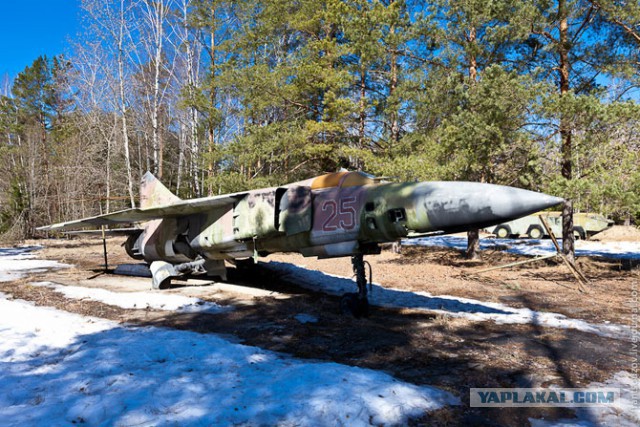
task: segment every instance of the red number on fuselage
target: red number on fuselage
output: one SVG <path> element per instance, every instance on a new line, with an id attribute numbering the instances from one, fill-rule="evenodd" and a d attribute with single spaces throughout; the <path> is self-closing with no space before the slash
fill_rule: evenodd
<path id="1" fill-rule="evenodd" d="M 356 201 L 356 197 L 345 197 L 340 199 L 339 204 L 332 200 L 324 201 L 321 208 L 322 212 L 328 212 L 328 216 L 324 222 L 321 230 L 328 232 L 340 230 L 351 230 L 355 227 L 356 223 L 355 219 L 356 215 L 356 210 L 353 205 Z"/>
<path id="2" fill-rule="evenodd" d="M 332 200 L 328 200 L 323 203 L 322 208 L 322 212 L 330 211 L 327 218 L 323 224 L 322 229 L 324 231 L 336 231 L 337 227 L 333 224 L 335 221 L 337 214 L 337 205 L 335 201 Z"/>

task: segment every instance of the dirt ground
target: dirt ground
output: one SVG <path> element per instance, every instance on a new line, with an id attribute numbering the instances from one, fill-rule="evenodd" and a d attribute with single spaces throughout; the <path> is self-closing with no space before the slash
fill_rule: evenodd
<path id="1" fill-rule="evenodd" d="M 261 266 L 247 272 L 229 269 L 229 282 L 247 287 L 255 292 L 213 285 L 172 288 L 166 292 L 195 296 L 222 304 L 234 304 L 235 310 L 218 314 L 180 314 L 156 310 L 127 310 L 87 300 L 70 300 L 47 288 L 30 286 L 29 282 L 46 280 L 69 285 L 130 288 L 150 287 L 150 279 L 103 275 L 87 280 L 99 273 L 103 261 L 101 240 L 82 239 L 26 242 L 45 246 L 37 256 L 75 265 L 68 269 L 36 274 L 21 280 L 0 284 L 0 291 L 43 305 L 57 307 L 68 311 L 136 324 L 151 325 L 229 335 L 245 343 L 303 358 L 326 360 L 385 371 L 404 381 L 440 387 L 459 396 L 464 405 L 445 408 L 412 421 L 412 425 L 529 425 L 529 418 L 557 419 L 574 417 L 573 410 L 560 408 L 468 408 L 469 387 L 532 387 L 554 385 L 569 387 L 580 387 L 611 378 L 615 372 L 632 369 L 631 343 L 578 331 L 537 326 L 479 322 L 411 309 L 375 308 L 367 319 L 356 319 L 340 314 L 338 297 L 305 290 L 284 280 L 267 267 Z M 640 269 L 614 261 L 580 259 L 578 265 L 590 280 L 587 294 L 577 291 L 575 278 L 562 263 L 553 260 L 477 274 L 478 270 L 527 258 L 498 252 L 483 252 L 481 261 L 466 261 L 454 250 L 420 247 L 404 247 L 401 256 L 385 250 L 381 255 L 366 257 L 373 267 L 373 281 L 387 287 L 498 302 L 511 306 L 558 313 L 595 323 L 607 322 L 631 325 L 631 285 L 640 283 Z M 352 276 L 349 258 L 317 260 L 293 254 L 278 254 L 265 259 L 286 262 L 342 276 Z M 131 263 L 121 246 L 123 239 L 108 239 L 109 264 Z M 316 316 L 318 323 L 302 323 L 294 318 L 301 313 Z"/>
<path id="2" fill-rule="evenodd" d="M 632 226 L 613 226 L 593 236 L 590 240 L 606 242 L 614 242 L 627 241 L 636 242 L 640 241 L 640 229 Z"/>

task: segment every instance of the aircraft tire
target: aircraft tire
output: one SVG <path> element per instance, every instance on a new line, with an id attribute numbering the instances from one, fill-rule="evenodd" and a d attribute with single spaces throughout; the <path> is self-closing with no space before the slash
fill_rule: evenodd
<path id="1" fill-rule="evenodd" d="M 248 258 L 246 259 L 237 259 L 233 261 L 237 269 L 246 271 L 255 268 L 257 264 L 254 259 L 255 258 Z"/>
<path id="2" fill-rule="evenodd" d="M 343 315 L 351 315 L 356 318 L 368 317 L 369 313 L 369 304 L 367 299 L 360 299 L 357 293 L 346 293 L 341 299 L 340 303 L 341 311 Z"/>

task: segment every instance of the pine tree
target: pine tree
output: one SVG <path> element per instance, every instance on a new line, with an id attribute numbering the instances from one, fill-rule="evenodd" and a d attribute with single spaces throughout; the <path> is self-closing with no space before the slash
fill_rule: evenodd
<path id="1" fill-rule="evenodd" d="M 555 120 L 553 133 L 558 135 L 560 147 L 560 172 L 564 186 L 562 193 L 566 199 L 562 209 L 563 225 L 563 251 L 572 261 L 574 256 L 574 240 L 573 221 L 574 201 L 570 193 L 572 188 L 576 188 L 575 154 L 576 144 L 574 140 L 578 131 L 572 117 L 577 108 L 576 103 L 586 105 L 590 102 L 586 99 L 584 103 L 574 97 L 598 93 L 597 77 L 608 68 L 618 50 L 607 43 L 611 42 L 606 36 L 610 30 L 599 9 L 594 3 L 586 0 L 546 0 L 535 2 L 520 19 L 531 28 L 531 33 L 526 45 L 524 58 L 529 65 L 539 69 L 538 75 L 555 85 L 557 96 L 552 96 L 547 105 L 546 114 Z"/>
<path id="2" fill-rule="evenodd" d="M 499 175 L 497 166 L 504 162 L 519 163 L 518 154 L 526 153 L 527 141 L 519 131 L 526 120 L 524 116 L 532 98 L 528 83 L 503 70 L 520 34 L 509 18 L 518 12 L 519 3 L 507 0 L 494 2 L 475 1 L 459 2 L 442 0 L 435 12 L 435 20 L 440 24 L 436 35 L 443 47 L 441 62 L 442 67 L 459 76 L 459 82 L 448 78 L 440 84 L 449 89 L 442 102 L 451 109 L 445 113 L 435 137 L 444 145 L 450 170 L 455 174 L 453 178 L 495 183 L 506 183 L 510 177 Z M 478 258 L 479 230 L 473 230 L 468 233 L 467 258 Z M 525 156 L 525 165 L 529 164 L 534 151 Z"/>
<path id="3" fill-rule="evenodd" d="M 7 166 L 10 171 L 10 210 L 3 214 L 6 219 L 11 218 L 21 224 L 21 231 L 31 235 L 36 223 L 56 217 L 59 210 L 58 202 L 50 197 L 57 191 L 57 176 L 56 166 L 60 159 L 60 146 L 64 144 L 70 133 L 67 119 L 70 102 L 63 89 L 69 69 L 69 63 L 62 57 L 55 57 L 51 59 L 41 56 L 19 73 L 14 82 L 11 92 L 12 97 L 3 97 L 2 102 L 3 116 L 2 125 L 6 155 L 13 161 Z"/>

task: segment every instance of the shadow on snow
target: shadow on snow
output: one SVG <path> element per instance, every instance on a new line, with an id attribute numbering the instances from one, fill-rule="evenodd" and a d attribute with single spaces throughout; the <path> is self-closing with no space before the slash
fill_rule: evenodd
<path id="1" fill-rule="evenodd" d="M 450 394 L 437 389 L 402 383 L 383 373 L 327 362 L 305 362 L 254 347 L 235 344 L 214 335 L 152 327 L 115 327 L 101 331 L 77 336 L 73 343 L 63 348 L 41 348 L 26 352 L 14 349 L 0 354 L 0 417 L 5 425 L 51 425 L 64 420 L 73 424 L 104 425 L 229 425 L 239 423 L 266 425 L 285 423 L 308 425 L 343 423 L 402 423 L 408 415 L 416 415 L 455 401 Z M 88 318 L 78 318 L 77 322 L 86 322 Z"/>

